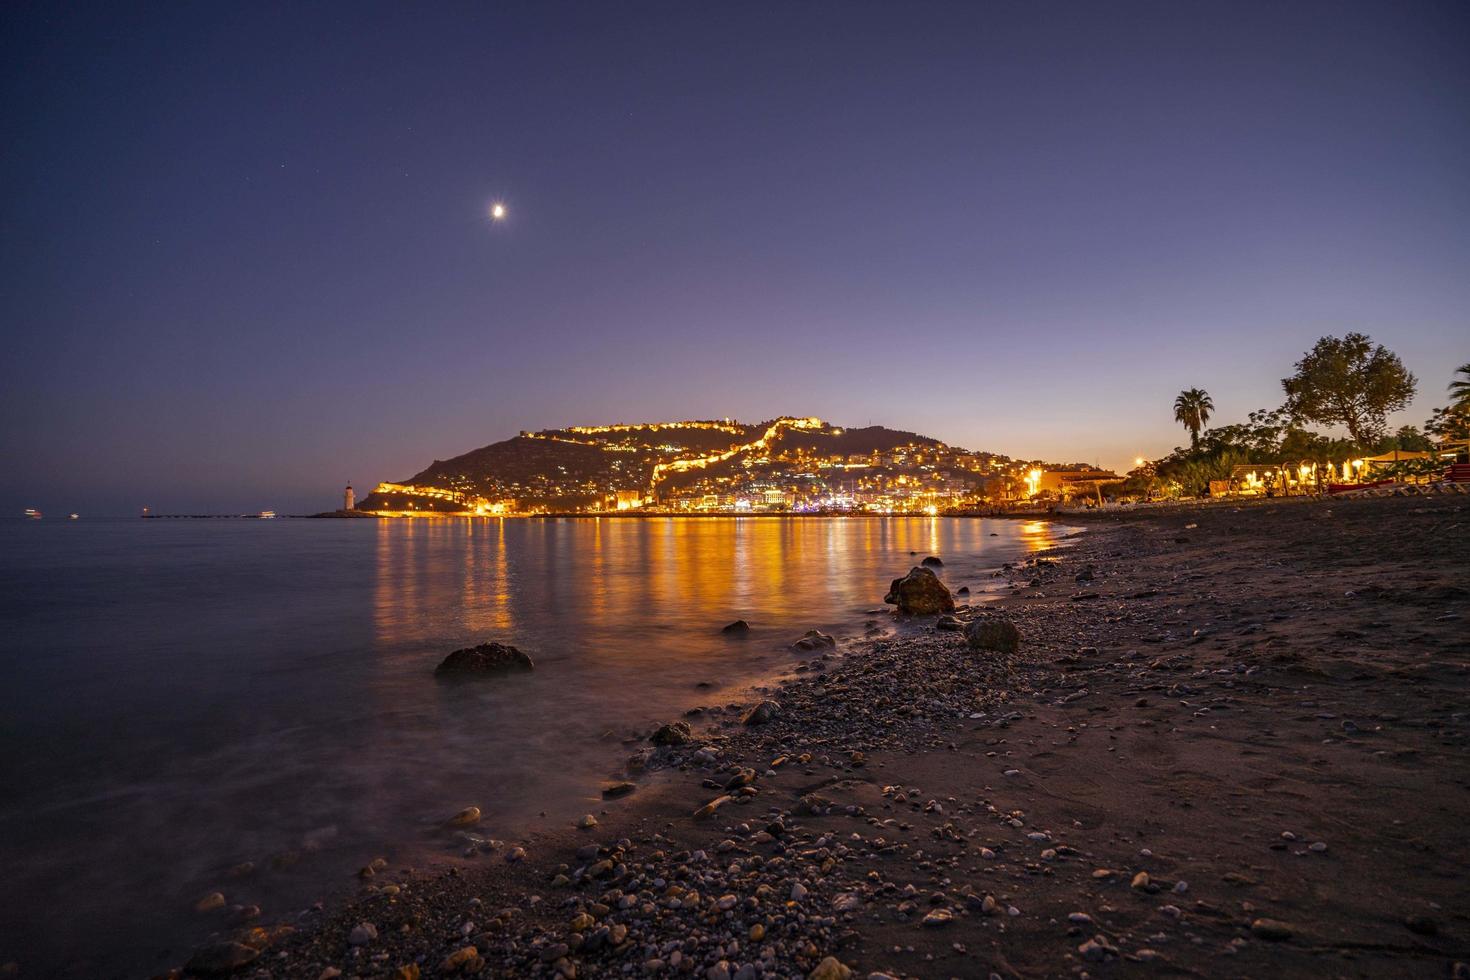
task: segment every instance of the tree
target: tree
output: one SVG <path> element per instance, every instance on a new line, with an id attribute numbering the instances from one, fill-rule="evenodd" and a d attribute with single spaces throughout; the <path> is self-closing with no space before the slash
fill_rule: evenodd
<path id="1" fill-rule="evenodd" d="M 1359 446 L 1369 446 L 1383 433 L 1388 413 L 1404 409 L 1415 393 L 1418 383 L 1396 354 L 1361 333 L 1348 333 L 1344 338 L 1324 337 L 1295 364 L 1296 374 L 1281 381 L 1287 397 L 1286 408 L 1293 418 L 1328 425 L 1343 425 Z"/>
<path id="2" fill-rule="evenodd" d="M 1174 419 L 1190 430 L 1192 447 L 1197 448 L 1199 444 L 1199 433 L 1209 418 L 1214 408 L 1212 401 L 1207 392 L 1197 388 L 1181 391 L 1174 402 Z"/>
<path id="3" fill-rule="evenodd" d="M 1417 427 L 1412 425 L 1406 425 L 1399 428 L 1396 433 L 1385 437 L 1374 447 L 1376 452 L 1380 454 L 1396 451 L 1413 452 L 1428 452 L 1434 449 L 1435 443 Z"/>
<path id="4" fill-rule="evenodd" d="M 1470 439 L 1470 406 L 1452 405 L 1448 407 L 1435 409 L 1432 416 L 1424 426 L 1425 432 L 1434 437 L 1445 440 L 1459 440 Z"/>
<path id="5" fill-rule="evenodd" d="M 1455 373 L 1464 377 L 1453 380 L 1448 386 L 1451 397 L 1452 406 L 1466 409 L 1470 409 L 1470 363 L 1466 363 L 1457 368 Z"/>

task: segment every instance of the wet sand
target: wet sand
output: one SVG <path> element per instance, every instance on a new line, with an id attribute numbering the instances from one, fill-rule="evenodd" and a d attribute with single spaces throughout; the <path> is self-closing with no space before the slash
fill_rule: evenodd
<path id="1" fill-rule="evenodd" d="M 479 856 L 447 869 L 378 868 L 350 903 L 219 936 L 196 955 L 191 972 L 259 976 L 649 976 L 736 977 L 1165 975 L 1230 976 L 1470 976 L 1470 772 L 1465 745 L 1470 675 L 1470 505 L 1463 497 L 1226 505 L 1097 517 L 1075 542 L 1005 571 L 1005 599 L 960 610 L 960 619 L 1002 615 L 1021 631 L 1017 655 L 970 649 L 961 633 L 933 629 L 845 645 L 828 654 L 793 656 L 796 677 L 682 720 L 692 727 L 687 745 L 630 747 L 630 793 L 591 808 L 596 824 L 479 845 Z M 764 698 L 772 719 L 752 726 L 740 719 Z M 445 849 L 475 844 L 445 829 Z"/>

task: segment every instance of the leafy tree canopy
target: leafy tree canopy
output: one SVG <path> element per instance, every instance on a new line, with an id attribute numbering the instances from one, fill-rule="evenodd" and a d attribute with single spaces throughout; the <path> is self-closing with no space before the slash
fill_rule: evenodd
<path id="1" fill-rule="evenodd" d="M 1348 333 L 1344 338 L 1324 337 L 1295 364 L 1296 374 L 1281 381 L 1287 397 L 1285 408 L 1293 419 L 1345 427 L 1355 442 L 1364 447 L 1370 446 L 1382 435 L 1388 414 L 1406 407 L 1416 391 L 1417 382 L 1398 356 L 1363 333 Z"/>
<path id="2" fill-rule="evenodd" d="M 1470 439 L 1470 405 L 1454 405 L 1434 410 L 1433 416 L 1425 423 L 1425 431 L 1434 438 L 1459 440 Z"/>

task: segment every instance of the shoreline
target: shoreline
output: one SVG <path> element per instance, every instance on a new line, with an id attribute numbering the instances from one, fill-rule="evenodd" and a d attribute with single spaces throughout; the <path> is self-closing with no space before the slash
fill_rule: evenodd
<path id="1" fill-rule="evenodd" d="M 1023 639 L 1017 657 L 969 651 L 959 634 L 939 631 L 868 641 L 808 660 L 797 678 L 757 686 L 749 693 L 779 706 L 768 724 L 741 725 L 750 701 L 707 708 L 688 745 L 641 749 L 629 771 L 634 791 L 589 809 L 596 825 L 538 832 L 493 848 L 474 865 L 416 871 L 385 865 L 348 902 L 202 947 L 192 964 L 245 976 L 561 975 L 844 976 L 844 968 L 896 976 L 1045 975 L 1148 964 L 1203 974 L 1325 969 L 1315 957 L 1336 956 L 1327 972 L 1410 976 L 1470 959 L 1462 890 L 1452 871 L 1470 859 L 1451 815 L 1470 808 L 1470 775 L 1459 731 L 1470 663 L 1461 642 L 1470 583 L 1455 555 L 1470 547 L 1470 511 L 1463 500 L 1321 501 L 1309 515 L 1295 507 L 1201 508 L 1093 515 L 1088 532 L 1009 570 L 1010 595 L 976 606 L 1017 622 Z M 1372 584 L 1412 573 L 1424 581 L 1412 592 Z M 1413 653 L 1381 638 L 1388 628 L 1413 632 Z M 1307 587 L 1323 577 L 1357 587 L 1333 592 Z M 1428 685 L 1440 706 L 1406 705 Z M 1332 805 L 1362 810 L 1350 820 L 1334 815 Z"/>

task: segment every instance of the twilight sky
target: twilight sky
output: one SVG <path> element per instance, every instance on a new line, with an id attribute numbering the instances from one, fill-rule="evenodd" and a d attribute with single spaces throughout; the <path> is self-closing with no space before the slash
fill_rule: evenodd
<path id="1" fill-rule="evenodd" d="M 1123 467 L 1185 441 L 1170 405 L 1183 386 L 1210 390 L 1220 424 L 1281 402 L 1279 380 L 1321 334 L 1363 330 L 1398 352 L 1421 380 L 1420 397 L 1398 422 L 1423 423 L 1470 346 L 1470 4 L 1419 2 L 1231 3 L 312 4 L 3 4 L 0 14 L 0 508 L 99 512 L 327 509 L 348 479 L 361 489 L 525 429 L 590 422 L 794 414 L 912 429 L 970 448 Z M 510 218 L 492 227 L 485 210 L 504 200 Z"/>

